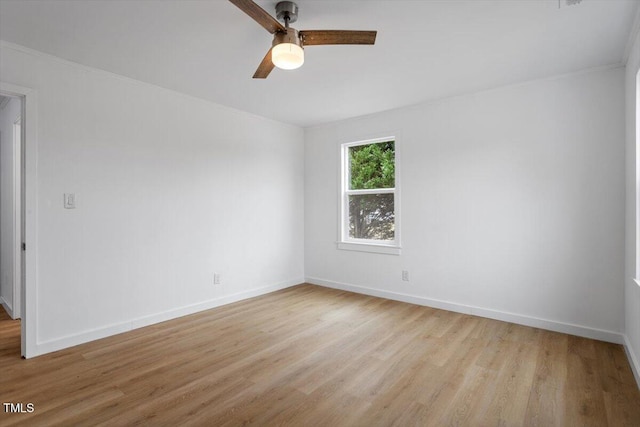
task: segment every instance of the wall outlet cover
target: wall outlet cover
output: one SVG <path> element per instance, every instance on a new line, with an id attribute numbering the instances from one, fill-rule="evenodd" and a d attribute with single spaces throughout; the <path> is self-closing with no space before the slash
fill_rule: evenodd
<path id="1" fill-rule="evenodd" d="M 75 193 L 64 193 L 64 208 L 67 209 L 75 209 L 77 200 Z"/>

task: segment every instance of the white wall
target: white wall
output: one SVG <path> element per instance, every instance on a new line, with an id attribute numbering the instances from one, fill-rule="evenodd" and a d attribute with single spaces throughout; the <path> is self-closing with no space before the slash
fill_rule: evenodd
<path id="1" fill-rule="evenodd" d="M 638 178 L 636 174 L 637 163 L 636 156 L 636 133 L 638 128 L 636 106 L 636 95 L 639 90 L 636 86 L 636 77 L 640 67 L 640 33 L 636 33 L 634 43 L 630 51 L 631 53 L 627 61 L 625 85 L 626 101 L 626 230 L 625 234 L 626 238 L 625 287 L 625 328 L 627 349 L 633 366 L 637 381 L 640 385 L 640 287 L 633 279 L 638 278 L 636 270 L 637 249 L 636 242 L 636 222 L 638 215 L 636 197 Z"/>
<path id="2" fill-rule="evenodd" d="M 10 315 L 15 316 L 13 304 L 14 269 L 14 215 L 15 211 L 14 194 L 14 124 L 21 115 L 21 101 L 17 98 L 12 98 L 0 111 L 0 301 L 9 311 Z"/>
<path id="3" fill-rule="evenodd" d="M 305 131 L 305 274 L 310 282 L 528 324 L 620 342 L 623 325 L 624 209 L 624 69 L 618 68 L 571 75 L 458 97 L 309 129 Z M 402 219 L 402 254 L 398 256 L 336 250 L 338 232 L 339 144 L 390 134 L 397 134 L 401 145 Z M 401 282 L 402 269 L 409 270 L 410 282 Z"/>
<path id="4" fill-rule="evenodd" d="M 303 281 L 303 131 L 299 128 L 275 122 L 149 85 L 68 62 L 2 42 L 0 46 L 0 74 L 2 81 L 36 90 L 38 113 L 37 123 L 37 297 L 26 302 L 37 305 L 37 352 L 41 353 L 294 284 Z M 63 193 L 76 193 L 77 209 L 63 210 Z M 221 285 L 213 286 L 213 272 L 221 274 Z"/>

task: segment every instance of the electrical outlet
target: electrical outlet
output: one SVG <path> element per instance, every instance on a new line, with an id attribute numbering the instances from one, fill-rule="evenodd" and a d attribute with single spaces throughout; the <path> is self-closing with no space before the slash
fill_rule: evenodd
<path id="1" fill-rule="evenodd" d="M 64 208 L 67 209 L 75 209 L 76 207 L 76 197 L 75 193 L 64 193 Z"/>
<path id="2" fill-rule="evenodd" d="M 402 270 L 402 280 L 405 281 L 409 281 L 409 272 L 406 270 Z"/>
<path id="3" fill-rule="evenodd" d="M 214 277 L 213 282 L 214 285 L 219 285 L 221 282 L 221 278 L 219 273 L 214 273 Z"/>

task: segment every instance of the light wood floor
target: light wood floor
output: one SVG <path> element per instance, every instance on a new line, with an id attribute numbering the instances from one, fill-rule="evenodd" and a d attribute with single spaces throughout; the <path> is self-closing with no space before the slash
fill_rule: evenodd
<path id="1" fill-rule="evenodd" d="M 0 401 L 34 403 L 33 414 L 0 414 L 0 425 L 167 425 L 204 425 L 385 426 L 389 425 L 408 426 L 640 426 L 640 395 L 622 346 L 486 319 L 308 285 L 296 287 L 28 360 L 19 359 L 19 322 L 0 317 Z"/>

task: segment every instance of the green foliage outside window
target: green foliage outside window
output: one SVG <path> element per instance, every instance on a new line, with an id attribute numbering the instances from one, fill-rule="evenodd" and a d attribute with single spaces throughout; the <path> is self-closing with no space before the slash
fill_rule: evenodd
<path id="1" fill-rule="evenodd" d="M 395 144 L 393 140 L 385 142 L 349 147 L 350 190 L 379 189 L 395 188 Z M 366 194 L 349 195 L 349 234 L 351 238 L 379 240 L 394 240 L 394 193 Z"/>
<path id="2" fill-rule="evenodd" d="M 393 188 L 395 185 L 395 145 L 394 141 L 356 146 L 349 148 L 350 176 L 350 189 L 354 190 L 359 189 Z"/>

